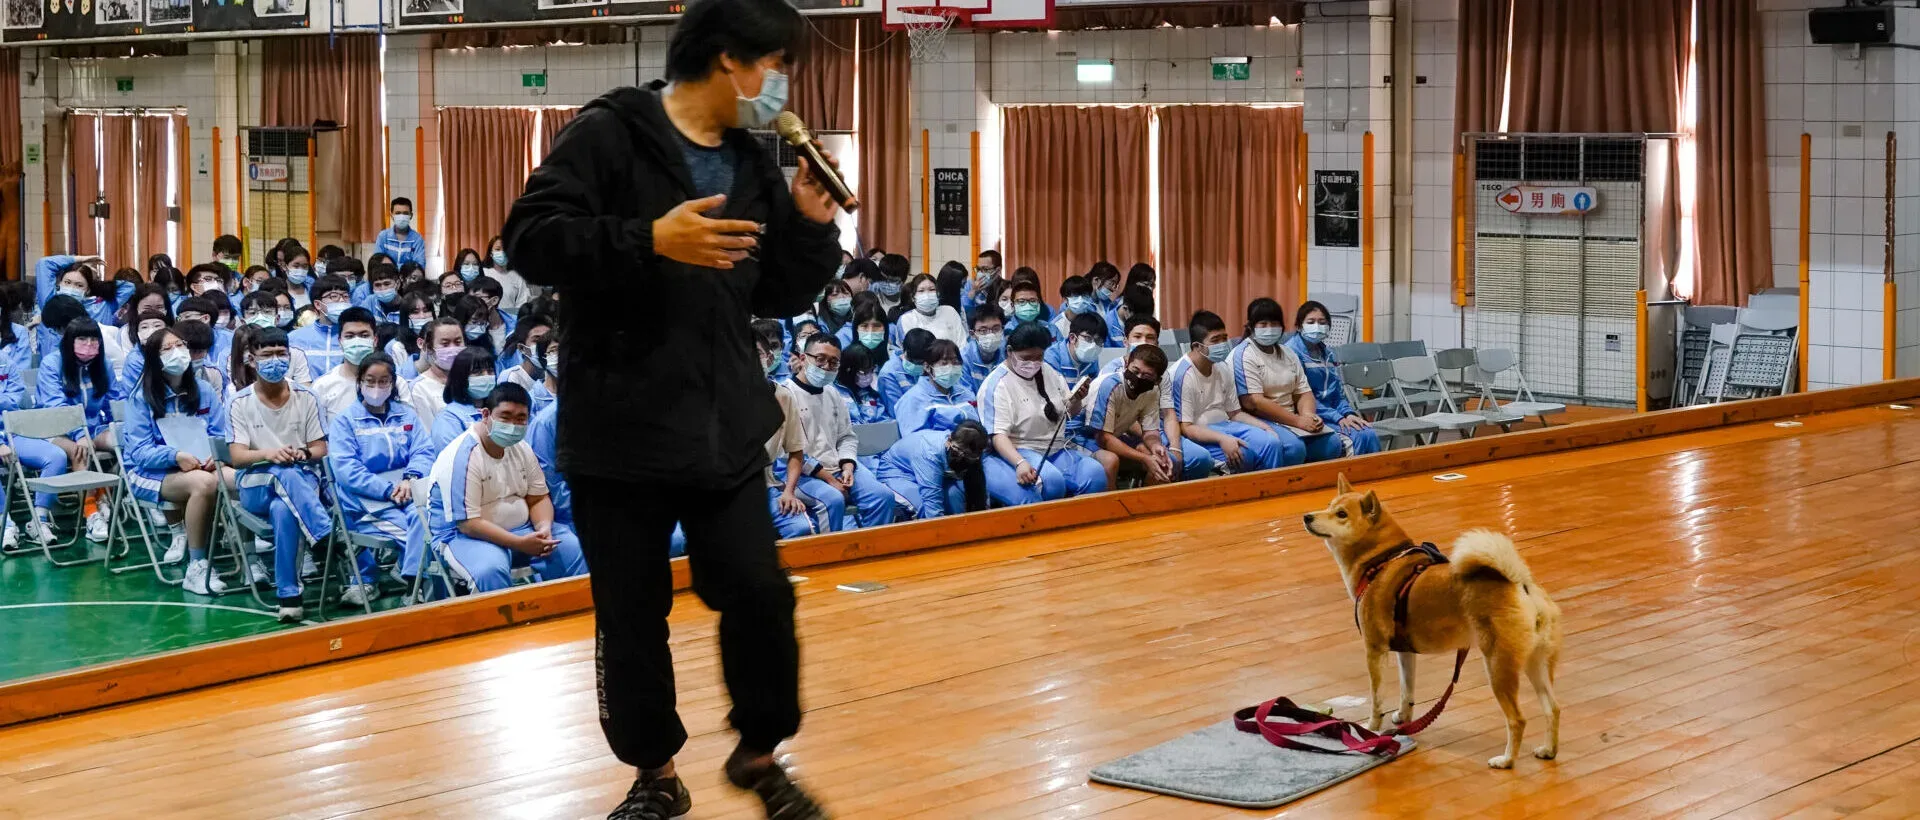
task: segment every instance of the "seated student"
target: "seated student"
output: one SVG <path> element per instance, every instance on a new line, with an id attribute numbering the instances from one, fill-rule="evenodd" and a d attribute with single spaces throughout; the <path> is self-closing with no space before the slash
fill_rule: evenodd
<path id="1" fill-rule="evenodd" d="M 903 437 L 877 459 L 876 475 L 884 484 L 913 508 L 915 518 L 921 520 L 987 509 L 988 501 L 982 458 L 991 441 L 987 431 L 977 420 L 967 419 L 950 430 L 924 429 Z"/>
<path id="2" fill-rule="evenodd" d="M 843 328 L 849 326 L 852 320 L 853 292 L 845 281 L 837 279 L 829 281 L 822 291 L 822 296 L 814 310 L 814 315 L 825 332 L 838 335 Z"/>
<path id="3" fill-rule="evenodd" d="M 153 308 L 138 316 L 128 316 L 122 328 L 110 330 L 103 328 L 108 349 L 109 369 L 116 374 L 113 399 L 120 400 L 138 381 L 138 374 L 145 365 L 132 363 L 143 360 L 140 347 L 156 332 L 172 325 L 171 313 L 158 308 Z M 114 354 L 117 350 L 119 354 L 117 361 Z"/>
<path id="4" fill-rule="evenodd" d="M 304 306 L 312 303 L 315 299 L 313 292 L 318 276 L 313 270 L 306 250 L 294 241 L 284 250 L 285 260 L 283 271 L 289 294 L 296 306 Z M 357 259 L 350 263 L 343 257 L 332 262 L 328 274 L 344 279 L 350 290 L 354 279 L 364 272 Z"/>
<path id="5" fill-rule="evenodd" d="M 242 298 L 242 328 L 255 328 L 278 327 L 282 317 L 283 305 L 288 297 L 282 292 L 273 291 L 270 287 Z M 290 350 L 290 359 L 294 365 L 288 377 L 293 383 L 303 386 L 310 386 L 313 380 L 312 370 L 304 351 L 295 348 Z M 219 368 L 231 375 L 233 359 L 244 358 L 245 352 L 243 348 L 236 353 L 233 342 L 238 335 L 230 332 L 226 337 L 228 341 L 217 353 L 213 353 L 211 357 Z M 283 312 L 291 314 L 290 309 Z"/>
<path id="6" fill-rule="evenodd" d="M 444 394 L 450 371 L 459 355 L 467 346 L 461 325 L 458 320 L 444 316 L 427 325 L 422 343 L 421 368 L 418 376 L 406 383 L 406 399 L 429 432 L 445 406 Z M 458 435 L 458 430 L 450 435 Z"/>
<path id="7" fill-rule="evenodd" d="M 429 530 L 434 541 L 445 544 L 448 569 L 478 593 L 509 587 L 511 570 L 514 566 L 531 565 L 541 581 L 584 574 L 587 566 L 572 528 L 555 520 L 554 508 L 537 458 L 525 441 L 531 399 L 520 386 L 505 383 L 483 398 L 481 419 L 455 439 L 434 462 L 430 483 Z"/>
<path id="8" fill-rule="evenodd" d="M 0 412 L 28 409 L 32 404 L 27 394 L 28 373 L 32 360 L 31 342 L 23 335 L 21 326 L 0 318 Z M 72 461 L 70 454 L 54 443 L 37 439 L 19 438 L 13 442 L 19 462 L 44 479 L 68 473 Z M 37 493 L 33 500 L 33 512 L 27 525 L 28 538 L 48 544 L 55 540 L 49 524 L 52 508 L 58 497 L 52 493 Z M 11 515 L 5 517 L 4 546 L 10 549 L 17 546 L 20 537 Z M 11 314 L 11 299 L 0 294 L 0 304 Z"/>
<path id="9" fill-rule="evenodd" d="M 187 297 L 203 297 L 216 306 L 209 312 L 210 320 L 216 318 L 222 310 L 231 310 L 231 303 L 228 298 L 228 278 L 237 272 L 222 265 L 203 263 L 192 267 L 186 274 L 188 288 Z M 175 305 L 176 314 L 180 309 L 180 305 Z"/>
<path id="10" fill-rule="evenodd" d="M 1280 467 L 1287 455 L 1280 439 L 1267 429 L 1246 423 L 1237 398 L 1232 368 L 1226 363 L 1231 347 L 1224 322 L 1214 313 L 1203 310 L 1195 313 L 1190 322 L 1191 344 L 1188 353 L 1175 364 L 1171 373 L 1171 392 L 1182 436 L 1205 446 L 1217 464 L 1225 464 L 1232 472 L 1243 473 Z M 1292 463 L 1298 464 L 1303 453 L 1295 449 Z"/>
<path id="11" fill-rule="evenodd" d="M 216 293 L 213 297 L 191 297 L 179 303 L 175 308 L 176 322 L 196 321 L 207 325 L 214 337 L 210 351 L 216 362 L 229 359 L 234 346 L 234 332 L 222 325 L 220 318 L 226 304 L 225 298 Z M 303 382 L 308 380 L 305 374 L 301 374 Z"/>
<path id="12" fill-rule="evenodd" d="M 559 405 L 559 389 L 558 378 L 562 345 L 557 333 L 544 338 L 537 348 L 545 364 L 547 385 L 555 397 L 545 409 L 535 414 L 529 425 L 528 441 L 538 460 L 549 488 L 549 496 L 554 507 L 556 522 L 571 526 L 573 522 L 570 490 L 558 469 L 557 456 L 557 424 Z"/>
<path id="13" fill-rule="evenodd" d="M 966 283 L 961 292 L 961 309 L 970 317 L 976 309 L 984 305 L 995 304 L 996 300 L 988 291 L 992 284 L 999 281 L 1003 262 L 1001 254 L 995 250 L 988 249 L 980 252 L 973 275 Z"/>
<path id="14" fill-rule="evenodd" d="M 882 363 L 878 372 L 877 386 L 884 402 L 891 412 L 896 408 L 900 399 L 925 373 L 930 345 L 936 338 L 923 328 L 904 334 L 899 355 Z"/>
<path id="15" fill-rule="evenodd" d="M 1123 286 L 1125 290 L 1140 288 L 1151 294 L 1155 291 L 1157 276 L 1153 267 L 1145 263 L 1136 263 L 1129 269 Z"/>
<path id="16" fill-rule="evenodd" d="M 187 557 L 184 590 L 197 595 L 219 594 L 227 585 L 211 570 L 208 551 L 220 485 L 233 482 L 232 471 L 209 459 L 204 460 L 173 445 L 187 442 L 176 437 L 171 445 L 159 422 L 170 416 L 194 419 L 197 436 L 227 438 L 227 409 L 212 386 L 195 377 L 186 341 L 172 328 L 160 330 L 145 343 L 139 355 L 148 360 L 136 389 L 129 395 L 123 445 L 127 483 L 136 497 L 149 503 L 170 502 L 178 506 L 165 516 L 177 533 L 161 562 L 172 565 Z"/>
<path id="17" fill-rule="evenodd" d="M 1304 461 L 1321 461 L 1344 456 L 1344 441 L 1318 413 L 1313 393 L 1301 363 L 1281 341 L 1285 335 L 1283 310 L 1275 300 L 1261 296 L 1248 305 L 1246 336 L 1228 357 L 1241 410 L 1262 424 L 1281 441 L 1283 448 L 1282 466 L 1301 463 L 1292 456 L 1298 451 Z"/>
<path id="18" fill-rule="evenodd" d="M 503 297 L 503 289 L 500 283 L 488 277 L 481 276 L 467 283 L 467 294 L 479 301 L 481 309 L 476 321 L 484 321 L 487 327 L 486 332 L 498 356 L 511 358 L 512 350 L 505 342 L 515 331 L 517 323 L 515 318 L 500 307 Z"/>
<path id="19" fill-rule="evenodd" d="M 323 412 L 323 420 L 329 421 L 346 410 L 357 401 L 361 364 L 376 352 L 374 315 L 362 307 L 352 307 L 341 313 L 337 322 L 342 357 L 338 365 L 314 380 L 311 389 L 320 401 Z"/>
<path id="20" fill-rule="evenodd" d="M 980 411 L 984 425 L 992 434 L 993 451 L 984 462 L 989 494 L 1002 506 L 1020 505 L 1105 490 L 1105 474 L 1097 461 L 1069 445 L 1063 429 L 1068 417 L 1080 413 L 1085 392 L 1070 393 L 1064 378 L 1041 360 L 1051 339 L 1041 323 L 1030 322 L 1015 330 L 1009 338 L 1007 361 L 987 377 L 980 394 Z"/>
<path id="21" fill-rule="evenodd" d="M 366 297 L 355 300 L 355 304 L 372 312 L 379 322 L 400 323 L 405 319 L 400 313 L 400 278 L 397 268 L 390 265 L 379 265 L 369 271 L 367 277 L 370 285 Z"/>
<path id="22" fill-rule="evenodd" d="M 114 378 L 103 355 L 104 344 L 100 325 L 80 313 L 77 301 L 60 294 L 50 300 L 43 321 L 64 322 L 64 330 L 58 348 L 43 355 L 36 383 L 36 406 L 42 408 L 77 406 L 82 408 L 84 422 L 66 438 L 50 442 L 64 451 L 73 469 L 88 469 L 93 451 L 111 452 L 113 445 L 110 403 Z M 87 538 L 97 542 L 105 542 L 109 534 L 107 510 L 102 505 L 87 517 Z"/>
<path id="23" fill-rule="evenodd" d="M 1121 273 L 1113 264 L 1105 260 L 1095 262 L 1086 275 L 1091 287 L 1095 310 L 1104 314 L 1118 307 L 1121 290 Z"/>
<path id="24" fill-rule="evenodd" d="M 100 325 L 110 327 L 115 325 L 118 305 L 115 288 L 111 283 L 103 282 L 97 266 L 103 264 L 99 257 L 62 257 L 43 259 L 39 270 L 46 270 L 48 260 L 68 260 L 69 264 L 58 270 L 54 277 L 54 287 L 41 286 L 40 306 L 54 295 L 64 294 L 80 302 L 87 315 Z"/>
<path id="25" fill-rule="evenodd" d="M 1082 315 L 1099 315 L 1100 310 L 1094 299 L 1092 285 L 1085 276 L 1076 275 L 1067 277 L 1062 283 L 1059 290 L 1061 297 L 1060 307 L 1052 320 L 1054 335 L 1057 340 L 1070 334 L 1073 319 Z M 1102 338 L 1099 343 L 1104 346 L 1106 339 Z"/>
<path id="26" fill-rule="evenodd" d="M 890 315 L 902 304 L 904 285 L 911 268 L 911 262 L 902 254 L 882 254 L 878 262 L 879 277 L 870 282 L 869 290 L 877 295 Z"/>
<path id="27" fill-rule="evenodd" d="M 769 438 L 766 446 L 769 462 L 764 472 L 768 493 L 768 502 L 777 535 L 782 539 L 801 537 L 815 533 L 815 521 L 809 510 L 810 499 L 801 496 L 798 487 L 806 472 L 804 466 L 806 439 L 795 405 L 793 391 L 776 388 L 774 392 L 781 409 L 781 424 Z M 761 336 L 757 340 L 761 363 L 767 371 L 784 358 L 781 354 L 782 346 L 776 337 Z M 684 554 L 684 534 L 678 539 L 678 551 Z M 781 464 L 783 469 L 775 470 L 775 463 Z"/>
<path id="28" fill-rule="evenodd" d="M 532 300 L 536 294 L 528 285 L 524 277 L 511 268 L 505 249 L 503 237 L 495 236 L 489 241 L 488 250 L 481 273 L 499 283 L 504 291 L 500 308 L 513 313 Z"/>
<path id="29" fill-rule="evenodd" d="M 447 381 L 442 393 L 443 407 L 430 427 L 430 452 L 434 458 L 482 416 L 482 409 L 480 405 L 498 383 L 494 356 L 481 347 L 468 347 L 460 352 L 449 369 Z"/>
<path id="30" fill-rule="evenodd" d="M 343 278 L 330 274 L 318 279 L 312 289 L 315 305 L 321 310 L 313 324 L 292 331 L 289 335 L 290 345 L 305 352 L 308 361 L 310 378 L 315 379 L 338 366 L 343 357 L 338 324 L 340 317 L 351 307 L 350 287 Z"/>
<path id="31" fill-rule="evenodd" d="M 425 265 L 427 258 L 425 240 L 420 231 L 413 229 L 414 204 L 407 197 L 397 197 L 390 202 L 391 227 L 383 230 L 377 235 L 374 245 L 376 252 L 389 257 L 391 263 L 397 266 L 411 262 Z"/>
<path id="32" fill-rule="evenodd" d="M 1174 406 L 1170 373 L 1164 373 L 1158 381 L 1161 440 L 1173 462 L 1183 466 L 1175 480 L 1190 480 L 1208 477 L 1216 465 L 1209 451 L 1206 447 L 1180 435 L 1180 422 Z M 1161 330 L 1160 322 L 1151 315 L 1139 314 L 1130 318 L 1125 341 L 1125 349 L 1129 354 L 1141 346 L 1156 346 Z M 1126 366 L 1128 358 L 1123 356 L 1110 362 L 1101 369 L 1103 374 L 1117 374 Z"/>
<path id="33" fill-rule="evenodd" d="M 1110 338 L 1107 347 L 1123 347 L 1127 346 L 1124 336 L 1131 319 L 1136 316 L 1153 317 L 1155 313 L 1155 303 L 1151 291 L 1140 288 L 1130 288 L 1122 293 L 1118 298 L 1114 307 L 1104 312 L 1103 317 L 1107 320 Z"/>
<path id="34" fill-rule="evenodd" d="M 866 347 L 856 345 L 845 349 L 835 381 L 836 386 L 847 399 L 850 422 L 854 424 L 883 423 L 894 419 L 893 411 L 885 402 L 877 386 L 879 366 Z M 804 356 L 801 364 L 792 370 L 795 374 L 804 368 Z"/>
<path id="35" fill-rule="evenodd" d="M 1354 408 L 1344 390 L 1338 363 L 1333 360 L 1330 348 L 1325 343 L 1330 331 L 1330 313 L 1323 304 L 1311 300 L 1303 303 L 1297 312 L 1296 323 L 1299 332 L 1287 339 L 1285 343 L 1304 367 L 1314 394 L 1316 411 L 1343 441 L 1343 449 L 1349 456 L 1377 452 L 1382 448 L 1378 434 Z"/>
<path id="36" fill-rule="evenodd" d="M 303 619 L 303 557 L 311 561 L 310 545 L 322 543 L 332 532 L 332 517 L 321 493 L 320 476 L 313 465 L 328 455 L 328 442 L 319 402 L 313 393 L 288 381 L 291 364 L 287 334 L 276 328 L 254 329 L 248 332 L 247 347 L 255 380 L 232 396 L 227 415 L 233 467 L 240 471 L 235 480 L 242 508 L 273 523 L 274 575 L 280 621 L 290 623 Z"/>
<path id="37" fill-rule="evenodd" d="M 450 270 L 457 273 L 463 281 L 470 283 L 482 276 L 482 268 L 480 255 L 478 251 L 472 248 L 462 248 L 456 255 Z"/>
<path id="38" fill-rule="evenodd" d="M 328 429 L 331 448 L 327 457 L 337 481 L 346 526 L 354 532 L 390 538 L 403 547 L 397 571 L 410 585 L 423 562 L 427 531 L 420 504 L 414 503 L 412 481 L 425 477 L 433 467 L 427 434 L 410 406 L 395 396 L 398 383 L 393 361 L 382 352 L 370 352 L 357 366 L 354 388 L 345 407 L 334 414 Z M 342 601 L 357 606 L 377 596 L 377 574 L 370 549 L 357 556 L 361 583 L 343 592 Z"/>
<path id="39" fill-rule="evenodd" d="M 804 341 L 813 335 L 824 332 L 817 320 L 808 318 L 797 318 L 791 322 L 791 331 L 784 336 L 783 351 L 771 375 L 775 383 L 792 376 L 792 360 L 804 346 Z"/>
<path id="40" fill-rule="evenodd" d="M 171 329 L 187 344 L 190 356 L 190 373 L 210 387 L 224 406 L 231 397 L 232 383 L 227 375 L 228 371 L 211 353 L 214 337 L 213 330 L 202 322 L 195 320 L 175 322 Z M 144 369 L 143 365 L 139 367 L 128 367 L 132 377 L 137 379 Z M 138 389 L 137 381 L 130 389 Z"/>
<path id="41" fill-rule="evenodd" d="M 1006 315 L 996 303 L 985 303 L 969 312 L 970 339 L 960 348 L 967 382 L 972 389 L 978 391 L 988 374 L 1004 360 L 1005 325 Z"/>
<path id="42" fill-rule="evenodd" d="M 1156 345 L 1147 344 L 1134 347 L 1120 360 L 1123 368 L 1103 373 L 1091 386 L 1082 435 L 1082 445 L 1092 452 L 1106 472 L 1109 486 L 1117 486 L 1122 467 L 1143 473 L 1149 486 L 1177 481 L 1180 477 L 1161 431 L 1160 386 L 1168 367 L 1164 351 Z"/>
<path id="43" fill-rule="evenodd" d="M 909 296 L 911 308 L 900 315 L 898 322 L 899 331 L 903 335 L 915 329 L 926 329 L 937 338 L 958 344 L 965 341 L 967 333 L 960 315 L 956 309 L 941 303 L 941 297 L 936 279 L 926 274 L 918 274 L 908 280 L 905 291 Z"/>
<path id="44" fill-rule="evenodd" d="M 927 356 L 929 363 L 925 374 L 897 403 L 895 416 L 902 437 L 923 430 L 951 430 L 965 420 L 979 420 L 975 393 L 965 382 L 960 348 L 945 339 L 937 339 L 929 345 Z"/>
<path id="45" fill-rule="evenodd" d="M 493 353 L 499 353 L 499 343 L 494 337 L 488 323 L 488 316 L 491 312 L 481 300 L 471 294 L 455 294 L 443 298 L 439 307 L 439 315 L 458 320 L 461 324 L 465 341 L 468 345 L 482 347 Z"/>
<path id="46" fill-rule="evenodd" d="M 1097 313 L 1089 312 L 1075 315 L 1067 332 L 1049 348 L 1044 360 L 1072 384 L 1083 377 L 1091 377 L 1098 374 L 1100 351 L 1105 348 L 1109 336 L 1104 321 Z"/>
<path id="47" fill-rule="evenodd" d="M 878 297 L 868 291 L 854 295 L 853 319 L 835 336 L 843 350 L 857 344 L 868 349 L 877 363 L 883 363 L 893 355 L 890 348 L 894 343 L 887 320 L 885 308 L 880 305 Z"/>
<path id="48" fill-rule="evenodd" d="M 896 513 L 893 495 L 857 460 L 858 440 L 853 431 L 845 396 L 838 390 L 830 388 L 840 367 L 840 351 L 831 338 L 821 334 L 808 340 L 803 369 L 783 385 L 790 393 L 806 444 L 807 474 L 798 485 L 799 491 L 828 507 L 829 530 L 846 529 L 845 508 L 853 506 L 858 527 L 881 526 L 893 522 Z"/>
<path id="49" fill-rule="evenodd" d="M 841 278 L 855 297 L 862 293 L 870 292 L 870 285 L 881 277 L 877 261 L 868 257 L 851 260 L 841 271 Z"/>
<path id="50" fill-rule="evenodd" d="M 1063 335 L 1049 322 L 1045 320 L 1045 306 L 1041 297 L 1041 290 L 1037 282 L 1023 280 L 1013 284 L 1008 290 L 1010 311 L 1007 329 L 1009 334 L 1028 323 L 1040 324 L 1049 333 L 1049 345 Z"/>
<path id="51" fill-rule="evenodd" d="M 141 283 L 132 290 L 116 312 L 113 323 L 117 330 L 108 333 L 108 353 L 110 366 L 116 374 L 124 372 L 126 359 L 140 357 L 138 351 L 144 339 L 140 332 L 141 316 L 151 314 L 159 320 L 146 326 L 149 335 L 155 327 L 171 325 L 174 320 L 171 303 L 162 287 L 149 283 Z"/>
<path id="52" fill-rule="evenodd" d="M 537 346 L 553 332 L 553 320 L 542 314 L 530 314 L 527 318 L 517 323 L 513 334 L 506 340 L 505 349 L 513 353 L 513 363 L 509 364 L 503 359 L 497 362 L 500 380 L 520 385 L 529 391 L 536 417 L 553 399 L 553 394 L 546 388 L 544 362 L 536 353 Z"/>

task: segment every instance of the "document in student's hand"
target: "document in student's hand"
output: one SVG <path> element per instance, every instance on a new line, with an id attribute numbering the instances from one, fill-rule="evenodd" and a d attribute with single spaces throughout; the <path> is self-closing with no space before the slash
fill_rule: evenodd
<path id="1" fill-rule="evenodd" d="M 187 453 L 204 462 L 214 458 L 205 420 L 195 416 L 169 415 L 156 420 L 156 426 L 168 446 Z"/>

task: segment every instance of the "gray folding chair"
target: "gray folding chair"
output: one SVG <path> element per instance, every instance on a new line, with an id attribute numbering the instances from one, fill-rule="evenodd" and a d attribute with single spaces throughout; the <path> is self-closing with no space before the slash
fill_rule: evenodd
<path id="1" fill-rule="evenodd" d="M 91 555 L 70 561 L 62 561 L 53 557 L 53 550 L 73 547 L 82 541 L 85 528 L 84 495 L 93 491 L 118 489 L 121 481 L 119 475 L 102 470 L 97 451 L 88 451 L 88 469 L 74 470 L 55 476 L 28 476 L 18 458 L 17 440 L 24 438 L 48 441 L 65 437 L 86 424 L 84 408 L 70 405 L 61 407 L 8 411 L 0 419 L 6 428 L 5 436 L 8 447 L 7 465 L 11 474 L 19 477 L 15 484 L 29 511 L 33 509 L 32 494 L 44 492 L 60 495 L 77 494 L 83 498 L 75 514 L 75 527 L 72 539 L 56 544 L 42 539 L 39 543 L 40 551 L 49 562 L 57 566 L 73 566 L 105 559 L 111 552 L 117 509 L 117 498 L 110 497 L 106 501 L 109 517 L 109 543 L 105 552 L 97 558 Z M 24 552 L 31 548 L 22 548 L 14 552 Z"/>
<path id="2" fill-rule="evenodd" d="M 1099 351 L 1098 358 L 1098 366 L 1103 371 L 1105 367 L 1113 361 L 1118 359 L 1126 353 L 1126 350 L 1122 348 L 1103 348 Z"/>
<path id="3" fill-rule="evenodd" d="M 1701 395 L 1713 326 L 1736 323 L 1739 309 L 1729 306 L 1702 306 L 1688 305 L 1682 311 L 1676 347 L 1676 371 L 1679 375 L 1675 389 L 1675 406 L 1684 406 L 1694 403 Z"/>
<path id="4" fill-rule="evenodd" d="M 216 501 L 216 532 L 222 534 L 227 542 L 242 558 L 244 564 L 250 551 L 252 539 L 271 539 L 274 533 L 271 522 L 247 510 L 238 502 L 237 491 L 229 491 L 222 482 L 221 498 Z M 344 538 L 328 537 L 325 544 L 302 546 L 303 550 L 321 546 L 323 554 L 319 567 L 318 599 L 314 611 L 314 620 L 324 621 L 328 600 L 326 592 L 329 579 L 333 578 L 334 557 L 343 551 Z M 223 464 L 232 464 L 229 442 L 220 437 L 210 437 L 215 460 Z M 261 606 L 270 609 L 276 608 L 279 601 L 268 602 L 260 591 L 260 585 L 251 582 L 250 569 L 242 566 L 243 577 L 249 581 L 246 585 Z M 342 563 L 343 584 L 359 582 L 349 559 Z M 323 472 L 321 484 L 323 493 L 331 491 Z M 218 526 L 223 518 L 226 526 Z M 278 579 L 269 579 L 270 586 Z"/>
<path id="5" fill-rule="evenodd" d="M 1453 348 L 1437 352 L 1434 357 L 1437 370 L 1443 375 L 1453 371 L 1459 375 L 1455 381 L 1468 395 L 1487 384 L 1491 381 L 1481 375 L 1476 351 L 1469 348 Z M 1464 409 L 1466 399 L 1462 396 L 1457 405 L 1447 379 L 1443 378 L 1438 381 L 1447 405 L 1459 407 L 1460 411 L 1483 416 L 1489 422 L 1500 426 L 1503 431 L 1509 431 L 1513 425 L 1524 421 L 1526 417 L 1502 411 L 1497 405 L 1493 407 L 1481 406 L 1469 411 Z"/>
<path id="6" fill-rule="evenodd" d="M 382 550 L 394 553 L 396 564 L 404 551 L 404 545 L 397 540 L 388 536 L 359 532 L 349 528 L 344 507 L 341 500 L 343 492 L 333 470 L 331 457 L 321 460 L 325 483 L 332 488 L 329 507 L 333 520 L 337 540 L 344 541 L 345 557 L 347 572 L 357 584 L 357 554 L 362 549 L 372 549 L 375 557 L 376 580 L 374 584 L 378 588 L 379 571 L 385 567 L 378 561 Z M 362 605 L 363 609 L 370 614 L 372 610 L 370 601 Z M 323 572 L 322 585 L 322 594 L 324 598 L 326 576 Z M 327 557 L 331 561 L 332 553 L 331 549 Z"/>
<path id="7" fill-rule="evenodd" d="M 157 515 L 163 523 L 166 513 L 178 510 L 179 506 L 164 499 L 157 503 L 148 502 L 133 494 L 130 478 L 123 469 L 120 474 L 122 488 L 117 500 L 122 526 L 131 521 L 134 528 L 133 535 L 116 534 L 125 545 L 120 554 L 124 555 L 132 553 L 132 540 L 137 537 L 141 541 L 148 559 L 145 563 L 114 565 L 113 560 L 116 556 L 110 553 L 108 557 L 108 570 L 116 575 L 150 568 L 161 583 L 176 586 L 183 584 L 185 578 L 184 569 L 180 578 L 169 578 L 161 569 L 163 548 L 156 548 L 156 530 L 152 518 Z M 115 421 L 112 425 L 114 443 L 113 450 L 120 463 L 125 465 L 124 432 L 125 400 L 113 402 Z"/>
<path id="8" fill-rule="evenodd" d="M 1340 365 L 1340 373 L 1344 388 L 1350 390 L 1363 389 L 1385 397 L 1393 380 L 1392 364 L 1385 361 L 1367 361 Z M 1416 445 L 1422 442 L 1421 437 L 1437 434 L 1439 428 L 1435 424 L 1421 420 L 1396 416 L 1375 419 L 1369 423 L 1380 437 L 1385 449 L 1392 449 L 1396 441 L 1411 438 Z M 1394 402 L 1388 395 L 1383 401 Z M 1349 401 L 1355 401 L 1350 394 Z"/>
<path id="9" fill-rule="evenodd" d="M 899 427 L 893 422 L 852 425 L 858 441 L 858 456 L 870 456 L 882 454 L 900 439 Z"/>
<path id="10" fill-rule="evenodd" d="M 1387 359 L 1383 354 L 1382 345 L 1376 343 L 1358 342 L 1333 347 L 1330 351 L 1335 362 L 1343 364 L 1380 361 Z"/>
<path id="11" fill-rule="evenodd" d="M 1381 357 L 1388 360 L 1417 356 L 1428 356 L 1428 349 L 1426 343 L 1420 340 L 1389 342 L 1381 344 Z"/>
<path id="12" fill-rule="evenodd" d="M 1480 398 L 1483 410 L 1494 410 L 1503 414 L 1538 418 L 1543 426 L 1550 426 L 1548 416 L 1566 412 L 1566 404 L 1538 401 L 1531 392 L 1524 376 L 1517 364 L 1517 357 L 1512 350 L 1503 347 L 1477 351 L 1478 370 L 1487 377 L 1482 381 Z M 1495 380 L 1499 374 L 1511 371 L 1517 382 L 1513 400 L 1503 405 L 1499 401 L 1495 388 Z"/>
<path id="13" fill-rule="evenodd" d="M 1440 377 L 1435 360 L 1428 357 L 1410 357 L 1391 361 L 1393 376 L 1391 389 L 1400 402 L 1403 415 L 1433 424 L 1439 431 L 1452 431 L 1469 438 L 1480 426 L 1489 422 L 1487 417 L 1477 414 L 1459 412 Z M 1443 409 L 1423 414 L 1416 414 L 1407 396 L 1415 392 L 1432 392 L 1439 396 L 1438 402 Z"/>

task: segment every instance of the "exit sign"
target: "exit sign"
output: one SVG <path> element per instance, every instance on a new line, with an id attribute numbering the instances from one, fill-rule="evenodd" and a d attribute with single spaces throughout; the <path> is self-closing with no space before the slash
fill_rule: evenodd
<path id="1" fill-rule="evenodd" d="M 1250 57 L 1214 57 L 1211 61 L 1211 78 L 1215 81 L 1246 81 L 1250 79 Z"/>
<path id="2" fill-rule="evenodd" d="M 130 77 L 117 77 L 115 80 L 116 88 L 119 93 L 131 93 L 134 88 L 134 78 Z"/>
<path id="3" fill-rule="evenodd" d="M 522 73 L 523 88 L 545 88 L 547 85 L 547 74 L 544 72 L 537 72 L 533 73 Z"/>

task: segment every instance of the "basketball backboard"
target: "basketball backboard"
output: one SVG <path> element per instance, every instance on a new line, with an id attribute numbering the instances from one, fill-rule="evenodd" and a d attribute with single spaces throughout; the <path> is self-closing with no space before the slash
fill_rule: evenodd
<path id="1" fill-rule="evenodd" d="M 915 23 L 930 22 L 932 17 L 907 12 L 902 9 L 932 6 L 955 8 L 967 12 L 955 28 L 1043 28 L 1053 24 L 1055 0 L 885 0 L 884 28 L 891 30 L 902 30 Z"/>

